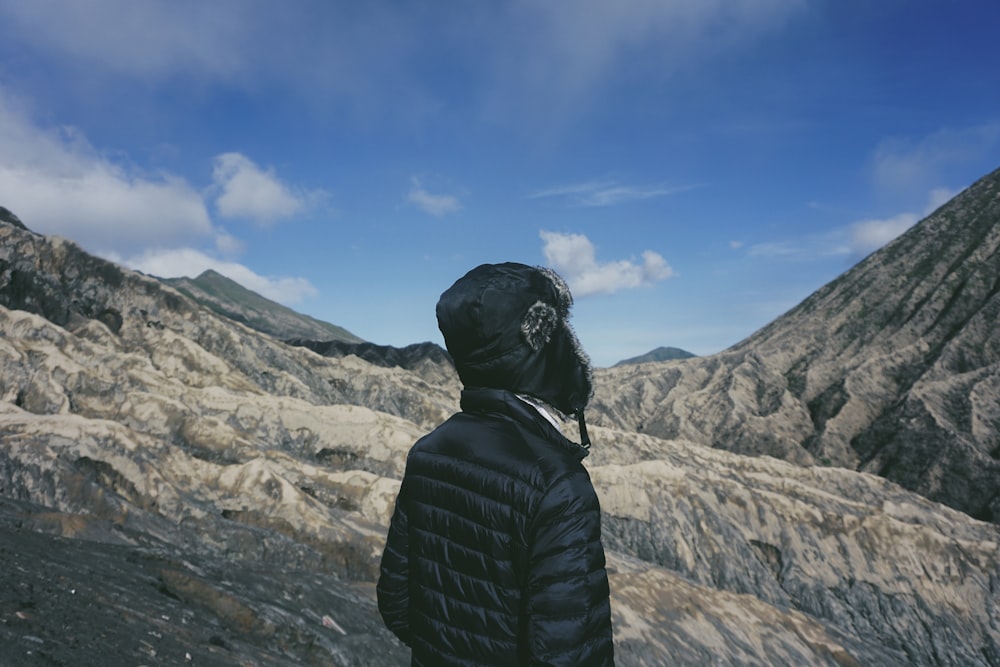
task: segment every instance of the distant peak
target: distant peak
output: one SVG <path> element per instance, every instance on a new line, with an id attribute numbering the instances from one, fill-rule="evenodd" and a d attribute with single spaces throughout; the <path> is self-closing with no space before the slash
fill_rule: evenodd
<path id="1" fill-rule="evenodd" d="M 690 352 L 679 348 L 661 346 L 645 354 L 620 361 L 614 366 L 629 365 L 650 362 L 668 361 L 691 358 L 697 356 Z"/>
<path id="2" fill-rule="evenodd" d="M 197 276 L 194 280 L 211 279 L 225 279 L 227 278 L 213 269 L 207 269 Z"/>

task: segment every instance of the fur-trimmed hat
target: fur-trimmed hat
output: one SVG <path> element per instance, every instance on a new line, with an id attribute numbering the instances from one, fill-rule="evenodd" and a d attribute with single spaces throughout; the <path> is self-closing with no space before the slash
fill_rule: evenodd
<path id="1" fill-rule="evenodd" d="M 514 263 L 480 265 L 470 271 L 442 294 L 436 309 L 438 324 L 465 387 L 488 387 L 505 389 L 537 398 L 567 415 L 576 415 L 581 424 L 581 439 L 587 440 L 582 414 L 593 393 L 592 367 L 568 321 L 573 298 L 564 280 L 551 269 Z"/>

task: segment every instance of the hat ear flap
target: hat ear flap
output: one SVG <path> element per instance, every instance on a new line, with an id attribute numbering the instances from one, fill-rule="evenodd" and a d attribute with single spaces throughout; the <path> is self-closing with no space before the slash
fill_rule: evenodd
<path id="1" fill-rule="evenodd" d="M 548 343 L 559 322 L 559 315 L 554 307 L 541 301 L 537 301 L 525 314 L 521 323 L 521 333 L 532 350 L 538 351 Z"/>
<path id="2" fill-rule="evenodd" d="M 536 269 L 549 279 L 552 284 L 555 291 L 556 299 L 556 305 L 559 314 L 563 319 L 568 318 L 570 309 L 573 304 L 573 298 L 568 286 L 564 279 L 552 269 L 545 267 L 536 267 Z"/>

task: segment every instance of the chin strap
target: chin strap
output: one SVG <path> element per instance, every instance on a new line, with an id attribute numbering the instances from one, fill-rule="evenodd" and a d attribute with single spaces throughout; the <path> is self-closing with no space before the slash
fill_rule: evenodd
<path id="1" fill-rule="evenodd" d="M 582 409 L 577 412 L 577 418 L 581 441 L 580 443 L 583 448 L 589 449 L 591 445 L 591 441 L 589 437 L 584 416 L 584 412 Z"/>

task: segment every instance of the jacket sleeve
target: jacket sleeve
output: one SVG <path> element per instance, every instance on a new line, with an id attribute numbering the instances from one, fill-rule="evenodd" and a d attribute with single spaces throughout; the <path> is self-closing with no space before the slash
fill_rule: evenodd
<path id="1" fill-rule="evenodd" d="M 579 471 L 562 478 L 546 493 L 530 531 L 529 557 L 527 579 L 527 632 L 531 665 L 562 665 L 578 667 L 604 667 L 614 664 L 609 589 L 601 532 L 599 503 L 588 474 L 581 466 Z"/>
<path id="2" fill-rule="evenodd" d="M 409 578 L 408 539 L 407 516 L 402 499 L 404 487 L 401 487 L 396 503 L 380 565 L 380 574 L 376 589 L 379 611 L 386 626 L 407 646 L 411 644 L 408 612 L 409 602 L 408 582 Z"/>

